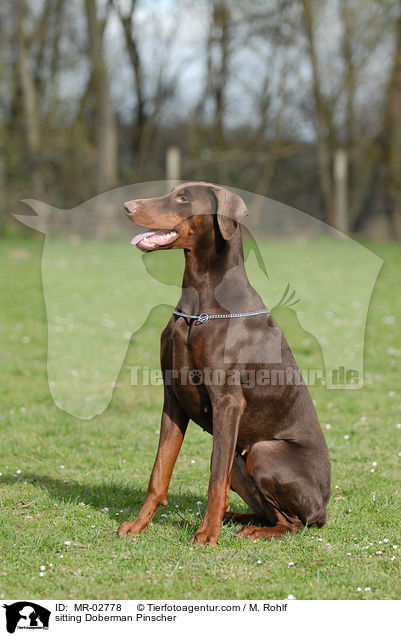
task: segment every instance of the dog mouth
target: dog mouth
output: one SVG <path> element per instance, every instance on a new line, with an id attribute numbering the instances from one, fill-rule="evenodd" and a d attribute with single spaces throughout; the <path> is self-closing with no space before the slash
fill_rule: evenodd
<path id="1" fill-rule="evenodd" d="M 158 248 L 166 247 L 173 243 L 178 238 L 179 234 L 177 231 L 163 229 L 161 230 L 148 230 L 137 235 L 132 239 L 131 244 L 144 251 L 147 251 Z"/>

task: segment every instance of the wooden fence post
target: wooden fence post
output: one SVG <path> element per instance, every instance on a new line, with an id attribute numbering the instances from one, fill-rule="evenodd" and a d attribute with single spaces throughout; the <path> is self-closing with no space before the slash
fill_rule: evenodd
<path id="1" fill-rule="evenodd" d="M 336 150 L 334 158 L 334 171 L 335 193 L 335 202 L 334 200 L 335 209 L 336 229 L 337 229 L 346 235 L 349 231 L 349 220 L 348 197 L 348 158 L 346 150 L 342 148 Z"/>
<path id="2" fill-rule="evenodd" d="M 177 185 L 181 180 L 181 152 L 179 148 L 175 146 L 168 146 L 166 154 L 166 179 L 175 182 Z"/>

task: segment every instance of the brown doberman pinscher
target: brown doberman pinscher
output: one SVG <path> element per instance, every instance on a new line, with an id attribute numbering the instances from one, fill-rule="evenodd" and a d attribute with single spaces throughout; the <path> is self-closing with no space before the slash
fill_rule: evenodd
<path id="1" fill-rule="evenodd" d="M 163 249 L 182 248 L 185 254 L 185 269 L 180 301 L 161 337 L 161 362 L 164 379 L 164 398 L 159 445 L 145 501 L 135 521 L 122 522 L 117 532 L 119 536 L 137 535 L 148 526 L 159 504 L 167 504 L 167 493 L 174 466 L 190 419 L 214 436 L 207 510 L 201 525 L 191 538 L 190 543 L 211 546 L 217 544 L 223 519 L 243 524 L 235 535 L 261 539 L 293 534 L 307 524 L 324 525 L 326 518 L 326 506 L 330 496 L 330 466 L 327 447 L 310 394 L 300 375 L 294 358 L 284 337 L 256 291 L 251 286 L 245 273 L 240 220 L 248 212 L 242 199 L 225 188 L 205 183 L 187 183 L 176 187 L 164 197 L 128 201 L 124 207 L 128 217 L 136 224 L 150 229 L 133 238 L 132 243 L 145 252 Z M 242 497 L 254 513 L 229 512 L 229 487 Z M 182 369 L 195 370 L 197 380 L 186 381 Z M 248 314 L 229 318 L 233 314 Z"/>

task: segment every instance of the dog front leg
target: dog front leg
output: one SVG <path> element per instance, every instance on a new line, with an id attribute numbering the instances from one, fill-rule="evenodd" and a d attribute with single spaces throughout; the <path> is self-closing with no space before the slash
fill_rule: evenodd
<path id="1" fill-rule="evenodd" d="M 208 504 L 205 516 L 198 530 L 191 536 L 190 544 L 207 545 L 211 546 L 216 545 L 220 534 L 223 517 L 228 507 L 232 465 L 237 441 L 239 423 L 246 405 L 245 400 L 242 395 L 226 395 L 213 398 L 213 447 L 211 463 L 211 473 L 208 491 Z"/>
<path id="2" fill-rule="evenodd" d="M 167 493 L 174 466 L 181 447 L 189 419 L 174 395 L 169 391 L 165 396 L 161 422 L 161 426 L 158 449 L 151 476 L 145 501 L 135 521 L 131 522 L 122 522 L 116 532 L 119 537 L 130 535 L 136 536 L 146 528 L 152 519 L 158 506 L 167 503 Z"/>

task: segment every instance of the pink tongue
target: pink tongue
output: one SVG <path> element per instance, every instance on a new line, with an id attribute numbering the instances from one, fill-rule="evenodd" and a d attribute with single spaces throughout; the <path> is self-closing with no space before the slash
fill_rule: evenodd
<path id="1" fill-rule="evenodd" d="M 131 241 L 132 246 L 133 245 L 137 245 L 145 236 L 153 234 L 153 232 L 142 232 L 134 237 Z"/>
<path id="2" fill-rule="evenodd" d="M 136 245 L 141 242 L 145 240 L 148 242 L 148 246 L 160 246 L 167 245 L 175 239 L 177 235 L 177 232 L 173 230 L 154 230 L 152 231 L 146 231 L 139 234 L 134 237 L 131 242 L 132 245 Z"/>

